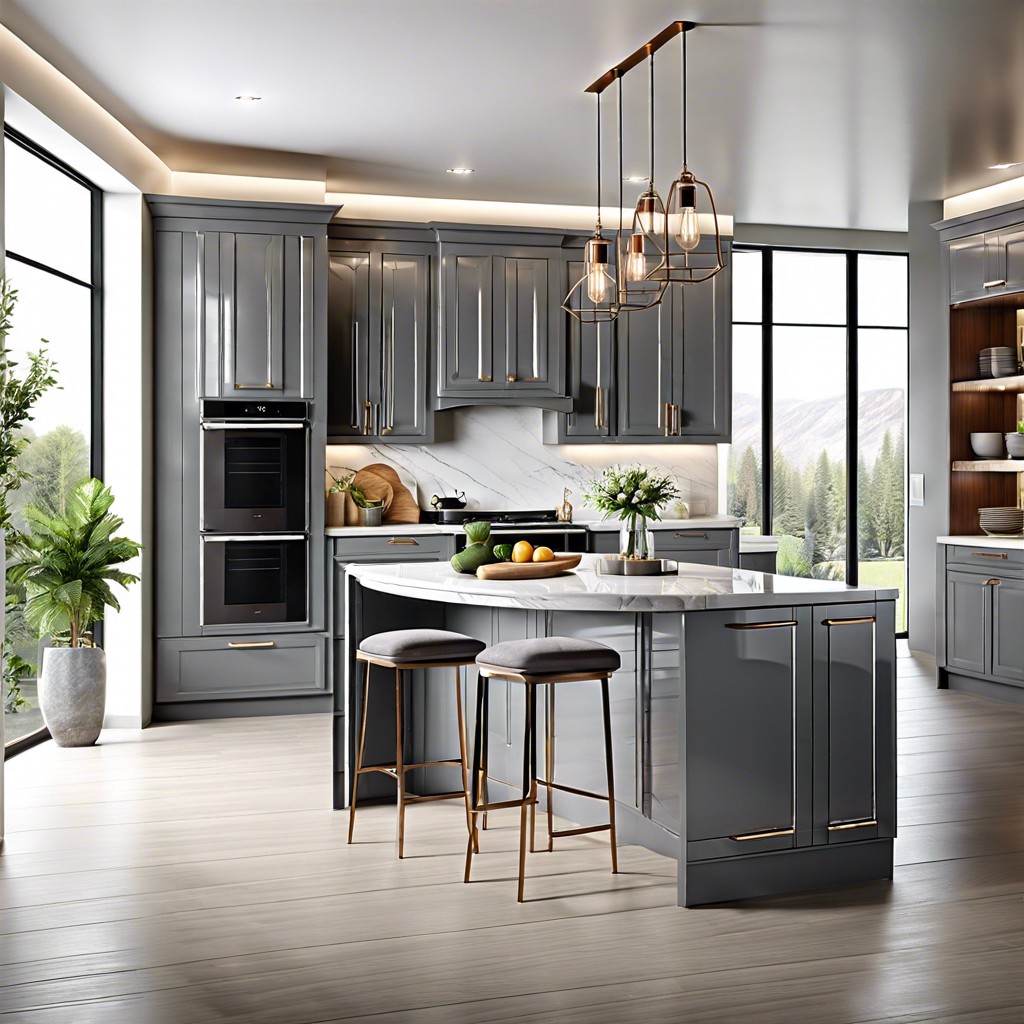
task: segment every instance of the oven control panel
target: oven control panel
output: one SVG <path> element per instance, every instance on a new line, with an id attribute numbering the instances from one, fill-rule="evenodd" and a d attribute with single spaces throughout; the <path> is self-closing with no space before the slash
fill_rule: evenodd
<path id="1" fill-rule="evenodd" d="M 309 415 L 308 402 L 302 400 L 282 401 L 206 399 L 202 405 L 202 415 L 204 419 L 230 420 L 307 420 Z"/>

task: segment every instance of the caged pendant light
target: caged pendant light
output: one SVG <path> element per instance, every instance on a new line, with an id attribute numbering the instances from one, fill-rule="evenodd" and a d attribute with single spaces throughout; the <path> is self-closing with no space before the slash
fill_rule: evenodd
<path id="1" fill-rule="evenodd" d="M 687 34 L 695 25 L 689 22 L 678 22 L 680 49 L 682 164 L 680 175 L 671 185 L 666 204 L 666 214 L 662 239 L 662 260 L 649 276 L 653 280 L 674 284 L 692 284 L 706 282 L 724 268 L 721 245 L 721 236 L 713 193 L 707 182 L 698 179 L 688 167 L 687 158 Z M 697 252 L 701 240 L 700 221 L 701 195 L 705 196 L 714 230 L 713 244 L 706 244 Z"/>
<path id="2" fill-rule="evenodd" d="M 611 243 L 603 237 L 601 220 L 602 186 L 601 129 L 601 104 L 599 91 L 597 97 L 597 217 L 594 235 L 587 241 L 584 252 L 584 271 L 582 276 L 570 290 L 561 306 L 572 316 L 584 323 L 612 322 L 619 315 L 617 278 L 610 272 L 612 249 Z"/>

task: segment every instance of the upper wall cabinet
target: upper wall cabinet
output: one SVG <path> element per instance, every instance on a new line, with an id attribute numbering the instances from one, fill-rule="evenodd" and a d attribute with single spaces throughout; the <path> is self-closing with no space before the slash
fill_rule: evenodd
<path id="1" fill-rule="evenodd" d="M 560 307 L 564 280 L 560 238 L 550 245 L 455 241 L 442 235 L 440 247 L 440 334 L 437 400 L 439 409 L 472 404 L 530 405 L 567 411 L 572 407 L 564 388 L 564 337 Z"/>
<path id="2" fill-rule="evenodd" d="M 955 303 L 1000 294 L 1024 291 L 1024 208 L 981 218 L 960 219 L 941 225 L 943 239 L 947 244 L 950 301 Z M 984 229 L 968 234 L 961 234 L 976 227 Z"/>
<path id="3" fill-rule="evenodd" d="M 432 269 L 434 246 L 424 242 L 341 239 L 329 239 L 328 364 L 328 440 L 337 443 L 383 440 L 389 443 L 432 441 L 432 413 L 427 391 L 430 385 Z"/>
<path id="4" fill-rule="evenodd" d="M 564 313 L 568 343 L 568 379 L 574 411 L 566 416 L 545 415 L 544 440 L 549 443 L 604 442 L 654 443 L 725 443 L 731 439 L 731 283 L 730 246 L 723 242 L 724 269 L 709 281 L 700 284 L 668 287 L 662 302 L 653 308 L 621 315 L 611 324 L 583 324 Z M 575 260 L 569 264 L 571 274 L 583 266 Z"/>

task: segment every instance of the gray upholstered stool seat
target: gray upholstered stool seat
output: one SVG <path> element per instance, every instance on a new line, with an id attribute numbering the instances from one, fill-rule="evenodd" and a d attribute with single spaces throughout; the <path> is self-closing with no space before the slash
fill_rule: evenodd
<path id="1" fill-rule="evenodd" d="M 617 872 L 617 854 L 609 679 L 620 666 L 620 656 L 616 650 L 592 640 L 558 636 L 500 642 L 481 651 L 477 657 L 476 727 L 473 759 L 471 808 L 464 881 L 470 882 L 473 854 L 479 852 L 478 817 L 486 830 L 488 811 L 516 807 L 520 809 L 518 901 L 523 903 L 528 831 L 530 852 L 535 849 L 536 813 L 539 785 L 546 789 L 547 850 L 553 849 L 553 838 L 609 831 L 612 873 Z M 601 736 L 604 748 L 607 789 L 603 794 L 554 782 L 556 683 L 580 684 L 589 681 L 599 683 L 601 703 Z M 493 801 L 488 797 L 489 683 L 522 684 L 525 694 L 523 745 L 523 785 L 521 798 Z M 558 791 L 599 800 L 606 804 L 609 818 L 605 823 L 555 830 L 553 823 L 553 794 Z M 546 686 L 547 705 L 545 713 L 544 778 L 538 776 L 537 691 Z M 593 719 L 576 717 L 589 730 Z"/>
<path id="2" fill-rule="evenodd" d="M 478 652 L 477 665 L 506 669 L 529 675 L 540 675 L 594 671 L 599 673 L 616 671 L 622 663 L 618 652 L 598 642 L 585 639 L 554 636 L 544 638 L 504 641 Z"/>
<path id="3" fill-rule="evenodd" d="M 415 628 L 377 633 L 363 639 L 359 644 L 359 651 L 388 661 L 403 662 L 451 661 L 460 660 L 471 661 L 486 647 L 483 642 L 457 632 L 439 629 Z"/>

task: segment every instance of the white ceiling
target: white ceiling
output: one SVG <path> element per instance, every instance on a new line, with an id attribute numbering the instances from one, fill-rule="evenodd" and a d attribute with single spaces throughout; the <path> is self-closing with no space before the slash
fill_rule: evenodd
<path id="1" fill-rule="evenodd" d="M 701 24 L 690 36 L 690 166 L 713 185 L 722 208 L 744 222 L 902 230 L 910 199 L 942 198 L 1011 177 L 1024 170 L 989 171 L 989 163 L 1024 159 L 1024 3 L 1017 0 L 348 0 L 7 0 L 4 22 L 123 121 L 174 169 L 326 179 L 328 191 L 572 204 L 594 200 L 594 99 L 582 91 L 589 83 L 676 18 Z M 658 182 L 665 187 L 679 165 L 678 47 L 670 43 L 658 60 Z M 639 67 L 625 79 L 627 174 L 645 171 L 646 73 Z M 614 188 L 614 104 L 606 103 L 607 183 Z M 232 97 L 247 91 L 265 97 L 257 104 L 239 104 Z M 445 167 L 474 166 L 469 178 L 445 174 Z"/>

